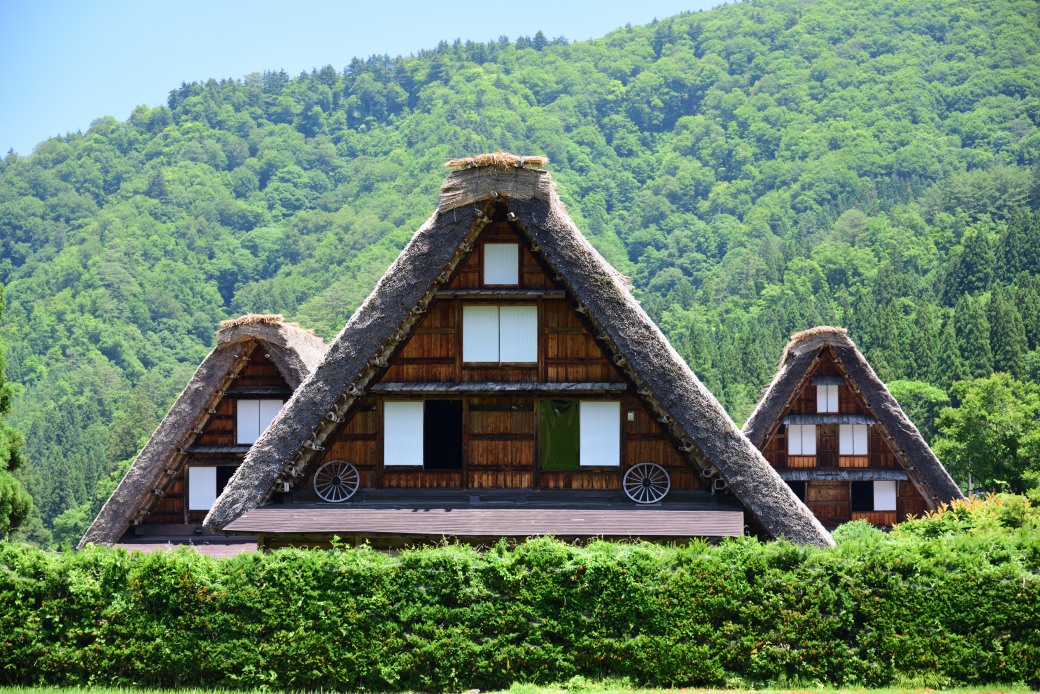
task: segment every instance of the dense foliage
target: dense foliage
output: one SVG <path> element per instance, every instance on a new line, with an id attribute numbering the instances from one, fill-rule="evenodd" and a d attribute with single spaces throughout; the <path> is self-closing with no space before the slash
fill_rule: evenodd
<path id="1" fill-rule="evenodd" d="M 960 479 L 974 478 L 1019 492 L 1028 492 L 1034 496 L 1040 493 L 1037 477 L 1040 472 L 1040 386 L 1014 380 L 1005 373 L 996 373 L 992 377 L 956 382 L 951 390 L 959 404 L 955 407 L 945 408 L 940 412 L 936 423 L 942 435 L 935 441 L 934 448 L 952 475 Z"/>
<path id="2" fill-rule="evenodd" d="M 101 117 L 85 132 L 47 140 L 28 157 L 9 154 L 0 166 L 0 282 L 8 287 L 9 309 L 0 328 L 7 347 L 7 378 L 18 387 L 11 420 L 26 436 L 24 481 L 39 509 L 25 533 L 41 542 L 74 534 L 99 506 L 99 497 L 212 344 L 217 320 L 247 311 L 280 312 L 328 337 L 336 332 L 435 204 L 445 158 L 500 149 L 547 156 L 575 222 L 614 265 L 634 277 L 643 305 L 739 422 L 747 417 L 790 332 L 823 323 L 846 325 L 885 381 L 904 380 L 946 391 L 955 380 L 1003 371 L 1020 380 L 1040 380 L 1040 161 L 1040 9 L 1030 0 L 907 0 L 900 2 L 756 0 L 619 30 L 592 42 L 532 39 L 445 43 L 411 57 L 374 56 L 338 70 L 329 66 L 291 78 L 282 71 L 180 86 L 164 106 L 136 108 L 126 122 Z"/>
<path id="3" fill-rule="evenodd" d="M 4 358 L 0 352 L 0 537 L 7 535 L 12 529 L 20 525 L 28 515 L 31 509 L 31 499 L 13 473 L 25 462 L 22 452 L 22 435 L 4 419 L 10 413 L 12 389 L 5 381 L 4 372 Z M 0 317 L 4 308 L 4 294 L 0 286 Z"/>
<path id="4" fill-rule="evenodd" d="M 297 689 L 459 691 L 505 687 L 514 681 L 545 683 L 573 678 L 616 676 L 658 685 L 719 684 L 737 678 L 753 684 L 881 685 L 910 672 L 935 684 L 1013 682 L 1040 685 L 1040 541 L 1035 533 L 889 542 L 870 537 L 825 551 L 740 538 L 712 548 L 698 541 L 686 548 L 598 543 L 582 549 L 543 538 L 509 550 L 502 544 L 482 554 L 460 546 L 409 551 L 396 558 L 370 550 L 249 552 L 220 562 L 189 550 L 144 554 L 94 548 L 79 553 L 47 554 L 24 544 L 0 544 L 0 681 L 12 684 L 102 684 Z"/>
<path id="5" fill-rule="evenodd" d="M 894 527 L 895 537 L 937 537 L 967 533 L 977 535 L 986 535 L 1005 530 L 1020 529 L 1035 534 L 1040 531 L 1040 508 L 1033 506 L 1029 499 L 1020 495 L 1002 493 L 979 497 L 972 496 L 943 505 L 934 512 L 926 512 L 922 517 L 910 519 Z"/>

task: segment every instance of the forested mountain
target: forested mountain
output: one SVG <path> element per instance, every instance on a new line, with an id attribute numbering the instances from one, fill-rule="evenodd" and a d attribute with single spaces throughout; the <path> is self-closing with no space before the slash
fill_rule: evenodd
<path id="1" fill-rule="evenodd" d="M 601 39 L 577 44 L 543 37 L 448 43 L 410 57 L 356 59 L 342 71 L 329 66 L 293 77 L 274 71 L 180 86 L 162 107 L 137 107 L 126 122 L 100 118 L 86 131 L 42 142 L 28 158 L 9 153 L 0 168 L 0 276 L 8 302 L 0 331 L 7 350 L 7 377 L 17 391 L 9 420 L 24 433 L 27 463 L 18 473 L 37 504 L 31 537 L 68 536 L 89 517 L 211 345 L 218 320 L 248 311 L 279 312 L 329 338 L 336 333 L 413 232 L 434 209 L 446 158 L 498 150 L 550 156 L 553 175 L 575 221 L 612 263 L 634 279 L 644 306 L 738 422 L 747 417 L 790 332 L 820 323 L 845 325 L 881 375 L 912 407 L 926 429 L 953 380 L 996 370 L 1040 381 L 1040 174 L 1040 10 L 1034 0 L 756 0 L 618 30 Z"/>

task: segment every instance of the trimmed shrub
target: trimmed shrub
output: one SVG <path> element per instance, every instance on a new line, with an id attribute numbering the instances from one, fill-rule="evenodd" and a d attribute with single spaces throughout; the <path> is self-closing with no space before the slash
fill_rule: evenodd
<path id="1" fill-rule="evenodd" d="M 581 548 L 541 538 L 508 549 L 503 542 L 482 554 L 461 545 L 419 549 L 393 557 L 367 549 L 322 551 L 287 550 L 215 560 L 189 550 L 144 554 L 93 547 L 78 553 L 48 554 L 26 545 L 0 543 L 0 681 L 9 684 L 114 685 L 249 688 L 454 691 L 503 688 L 515 681 L 541 683 L 612 676 L 654 685 L 718 685 L 735 678 L 754 684 L 883 685 L 909 675 L 962 683 L 1024 682 L 1040 687 L 1040 537 L 1021 531 L 990 536 L 895 541 L 873 538 L 825 551 L 740 537 L 713 547 L 700 542 L 681 548 L 599 542 Z"/>

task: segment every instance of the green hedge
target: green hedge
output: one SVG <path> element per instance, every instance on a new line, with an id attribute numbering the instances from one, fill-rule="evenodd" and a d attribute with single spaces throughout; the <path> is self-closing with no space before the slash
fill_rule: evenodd
<path id="1" fill-rule="evenodd" d="M 636 682 L 663 685 L 714 685 L 736 676 L 749 683 L 784 682 L 881 686 L 908 672 L 964 683 L 1022 682 L 1040 687 L 1040 537 L 1021 532 L 993 537 L 894 541 L 872 537 L 825 551 L 740 538 L 713 548 L 699 542 L 686 548 L 600 543 L 581 548 L 542 538 L 508 550 L 503 544 L 483 553 L 457 546 L 423 549 L 392 557 L 368 549 L 329 551 L 284 550 L 268 555 L 249 553 L 218 561 L 187 550 L 146 554 L 92 548 L 79 553 L 48 554 L 24 545 L 0 543 L 0 681 L 10 684 L 98 684 L 312 689 L 437 690 L 493 689 L 518 681 L 553 682 L 576 677 L 627 677 Z"/>

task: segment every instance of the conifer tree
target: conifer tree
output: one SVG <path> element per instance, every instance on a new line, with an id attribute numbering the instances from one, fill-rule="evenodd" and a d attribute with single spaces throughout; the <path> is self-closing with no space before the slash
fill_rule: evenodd
<path id="1" fill-rule="evenodd" d="M 1001 274 L 1003 279 L 1009 282 L 1014 280 L 1020 273 L 1026 271 L 1035 264 L 1034 259 L 1035 254 L 1040 252 L 1040 248 L 1033 247 L 1033 243 L 1039 243 L 1040 239 L 1031 238 L 1031 233 L 1036 227 L 1032 225 L 1033 215 L 1016 210 L 1009 221 L 1008 228 L 1000 243 Z"/>
<path id="2" fill-rule="evenodd" d="M 700 320 L 695 314 L 690 324 L 687 341 L 689 364 L 691 368 L 701 379 L 706 381 L 712 372 L 713 358 L 710 341 Z"/>
<path id="3" fill-rule="evenodd" d="M 939 335 L 935 365 L 935 382 L 948 392 L 953 382 L 968 378 L 967 369 L 958 347 L 953 318 L 950 314 L 944 318 Z"/>
<path id="4" fill-rule="evenodd" d="M 935 357 L 933 329 L 933 324 L 929 307 L 924 301 L 919 301 L 915 313 L 912 331 L 910 333 L 910 351 L 912 368 L 908 374 L 912 379 L 925 382 L 932 382 Z"/>
<path id="5" fill-rule="evenodd" d="M 956 313 L 958 345 L 970 378 L 988 377 L 993 371 L 993 361 L 990 343 L 990 327 L 980 299 L 976 300 L 966 293 L 957 304 Z"/>
<path id="6" fill-rule="evenodd" d="M 993 251 L 989 241 L 984 232 L 977 231 L 966 236 L 964 240 L 963 250 L 959 257 L 955 259 L 948 282 L 952 282 L 955 293 L 974 293 L 987 290 L 993 278 L 995 259 Z"/>
<path id="7" fill-rule="evenodd" d="M 5 351 L 0 344 L 0 537 L 6 536 L 26 519 L 32 510 L 32 499 L 22 488 L 19 482 L 12 473 L 24 463 L 21 434 L 3 419 L 11 410 L 12 388 L 5 381 L 6 366 L 4 357 Z M 5 306 L 2 287 L 0 287 L 0 316 Z"/>
<path id="8" fill-rule="evenodd" d="M 879 351 L 889 371 L 889 380 L 898 380 L 904 377 L 906 369 L 906 361 L 903 347 L 908 336 L 903 328 L 901 315 L 896 301 L 894 300 L 883 310 L 878 312 L 875 327 L 875 334 L 874 343 L 881 347 Z"/>
<path id="9" fill-rule="evenodd" d="M 992 350 L 994 371 L 1007 373 L 1018 379 L 1022 374 L 1024 355 L 1028 351 L 1026 337 L 1021 318 L 1013 304 L 1009 303 L 1002 285 L 998 282 L 994 285 L 987 310 L 987 318 L 990 325 L 990 345 Z"/>
<path id="10" fill-rule="evenodd" d="M 1015 293 L 1015 307 L 1022 319 L 1029 350 L 1035 350 L 1040 348 L 1040 295 L 1037 291 L 1036 284 L 1030 277 L 1028 273 L 1022 272 L 1018 278 L 1018 283 Z"/>

